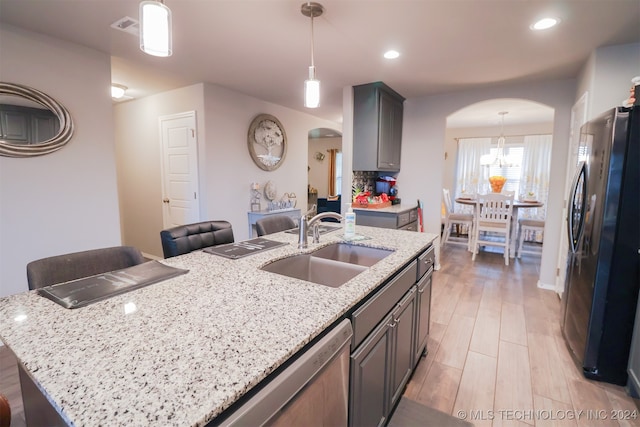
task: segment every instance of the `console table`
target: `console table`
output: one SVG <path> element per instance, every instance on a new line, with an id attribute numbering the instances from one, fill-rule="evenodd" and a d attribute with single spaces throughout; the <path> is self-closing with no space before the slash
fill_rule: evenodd
<path id="1" fill-rule="evenodd" d="M 248 211 L 248 239 L 258 234 L 255 231 L 255 225 L 257 220 L 273 215 L 284 215 L 288 216 L 293 219 L 298 226 L 301 215 L 301 210 L 297 208 L 289 208 L 285 209 L 281 209 L 268 211 L 269 210 L 255 211 L 257 212 Z"/>

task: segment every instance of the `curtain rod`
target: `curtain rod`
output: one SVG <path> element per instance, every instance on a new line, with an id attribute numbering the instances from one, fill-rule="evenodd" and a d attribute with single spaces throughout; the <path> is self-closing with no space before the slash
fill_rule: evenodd
<path id="1" fill-rule="evenodd" d="M 554 134 L 548 133 L 539 133 L 537 134 L 521 134 L 509 135 L 505 135 L 504 134 L 505 138 L 516 137 L 537 136 L 543 136 L 548 135 L 552 136 Z M 489 138 L 498 138 L 501 136 L 497 135 L 499 136 L 486 136 L 464 137 L 454 137 L 454 139 L 457 143 L 461 139 L 468 139 Z"/>

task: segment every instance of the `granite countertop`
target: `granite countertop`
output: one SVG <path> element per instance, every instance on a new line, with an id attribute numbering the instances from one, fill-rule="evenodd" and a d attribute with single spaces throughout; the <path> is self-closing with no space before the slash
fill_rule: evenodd
<path id="1" fill-rule="evenodd" d="M 362 208 L 353 206 L 353 210 L 358 211 L 377 212 L 397 214 L 417 208 L 417 203 L 416 205 L 402 204 L 398 204 L 396 205 L 392 205 L 388 207 L 382 208 L 376 208 L 372 209 L 366 208 Z"/>
<path id="2" fill-rule="evenodd" d="M 339 318 L 392 274 L 430 245 L 437 235 L 358 226 L 357 233 L 368 238 L 355 244 L 391 249 L 395 251 L 339 288 L 332 288 L 259 270 L 267 262 L 302 252 L 308 252 L 342 239 L 340 230 L 321 236 L 321 244 L 309 244 L 309 249 L 297 250 L 297 234 L 277 233 L 266 237 L 290 244 L 239 259 L 232 260 L 200 251 L 162 261 L 168 265 L 191 270 L 187 274 L 78 309 L 69 310 L 31 291 L 0 299 L 0 338 L 14 353 L 68 423 L 72 425 L 125 425 L 200 426 L 209 422 Z"/>

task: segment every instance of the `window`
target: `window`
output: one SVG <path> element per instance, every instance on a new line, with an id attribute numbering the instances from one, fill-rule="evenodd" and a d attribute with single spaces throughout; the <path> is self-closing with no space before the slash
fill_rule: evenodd
<path id="1" fill-rule="evenodd" d="M 489 171 L 489 176 L 501 175 L 507 178 L 507 181 L 503 189 L 507 191 L 515 191 L 516 198 L 520 193 L 521 166 L 523 161 L 524 145 L 516 143 L 511 143 L 506 142 L 504 149 L 504 155 L 511 159 L 515 164 L 512 166 L 505 166 L 501 167 L 497 166 L 490 166 Z M 490 151 L 492 157 L 497 155 L 497 143 L 492 143 L 492 147 Z"/>

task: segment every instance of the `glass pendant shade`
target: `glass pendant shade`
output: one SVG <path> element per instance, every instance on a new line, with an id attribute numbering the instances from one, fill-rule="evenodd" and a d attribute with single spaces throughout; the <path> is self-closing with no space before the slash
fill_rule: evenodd
<path id="1" fill-rule="evenodd" d="M 162 57 L 167 57 L 172 55 L 172 35 L 171 31 L 172 23 L 171 12 L 169 8 L 159 1 L 142 1 L 139 8 L 140 18 L 140 46 L 141 50 L 150 55 Z"/>
<path id="2" fill-rule="evenodd" d="M 306 108 L 318 108 L 320 101 L 320 81 L 315 78 L 315 72 L 314 67 L 309 67 L 309 79 L 305 80 L 304 87 L 304 104 Z"/>

